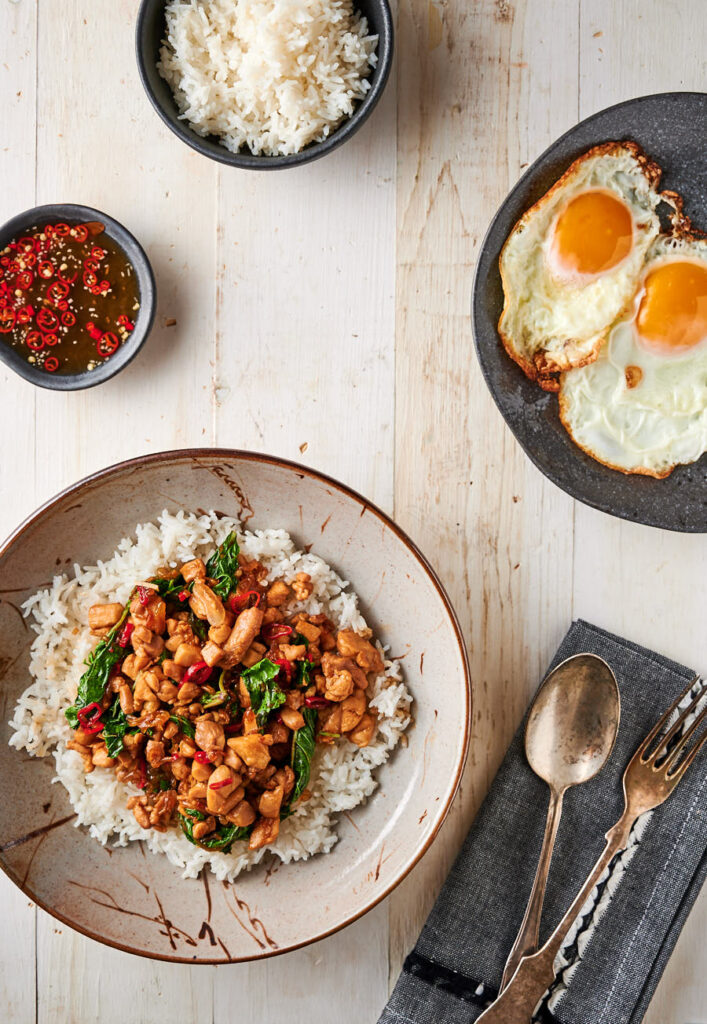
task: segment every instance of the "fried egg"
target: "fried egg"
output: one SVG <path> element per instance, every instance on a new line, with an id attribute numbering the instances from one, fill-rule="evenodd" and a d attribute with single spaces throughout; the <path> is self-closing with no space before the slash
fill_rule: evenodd
<path id="1" fill-rule="evenodd" d="M 679 464 L 695 462 L 707 449 L 707 240 L 686 233 L 676 236 L 662 236 L 652 244 L 630 315 L 614 327 L 605 346 L 594 363 L 562 374 L 559 399 L 561 420 L 575 442 L 598 461 L 623 472 L 665 477 Z"/>
<path id="2" fill-rule="evenodd" d="M 614 323 L 633 301 L 648 250 L 661 228 L 656 208 L 663 198 L 657 189 L 661 173 L 634 142 L 609 142 L 593 148 L 576 160 L 559 180 L 516 224 L 503 247 L 499 262 L 504 292 L 504 308 L 499 323 L 499 334 L 508 353 L 530 377 L 547 390 L 558 390 L 560 372 L 592 362 Z"/>

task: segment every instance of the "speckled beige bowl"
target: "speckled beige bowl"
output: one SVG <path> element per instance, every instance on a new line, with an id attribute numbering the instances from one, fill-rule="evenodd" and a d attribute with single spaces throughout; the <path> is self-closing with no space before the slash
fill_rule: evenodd
<path id="1" fill-rule="evenodd" d="M 91 937 L 127 951 L 167 960 L 221 963 L 270 956 L 322 938 L 364 914 L 396 886 L 433 842 L 455 793 L 466 754 L 470 716 L 470 690 L 466 654 L 454 613 L 440 584 L 421 554 L 392 521 L 349 489 L 304 467 L 254 453 L 203 449 L 158 454 L 123 463 L 81 481 L 40 509 L 8 539 L 0 554 L 0 864 L 27 895 L 60 920 Z M 407 732 L 408 740 L 378 772 L 379 787 L 367 803 L 339 821 L 339 841 L 332 852 L 285 866 L 275 859 L 224 885 L 206 871 L 199 880 L 185 880 L 165 858 L 148 853 L 136 842 L 125 848 L 102 847 L 81 828 L 76 828 L 64 789 L 52 784 L 53 758 L 33 759 L 8 747 L 10 709 L 29 681 L 27 666 L 32 634 L 23 622 L 18 606 L 58 570 L 110 556 L 120 538 L 133 532 L 136 523 L 152 519 L 164 509 L 214 510 L 249 516 L 249 527 L 286 527 L 300 547 L 309 545 L 351 582 L 376 633 L 402 661 L 407 684 L 414 696 L 414 723 Z"/>

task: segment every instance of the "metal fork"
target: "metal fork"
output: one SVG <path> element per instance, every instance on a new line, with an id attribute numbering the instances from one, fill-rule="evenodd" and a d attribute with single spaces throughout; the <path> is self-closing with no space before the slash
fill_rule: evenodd
<path id="1" fill-rule="evenodd" d="M 680 737 L 679 732 L 707 694 L 707 689 L 704 685 L 671 726 L 670 719 L 698 682 L 695 678 L 659 720 L 637 749 L 623 775 L 624 810 L 619 820 L 606 834 L 606 845 L 580 892 L 551 936 L 538 952 L 522 959 L 511 981 L 495 1001 L 477 1020 L 478 1024 L 530 1024 L 534 1012 L 555 978 L 554 961 L 593 890 L 606 869 L 616 855 L 626 848 L 632 827 L 642 814 L 661 805 L 675 788 L 707 739 L 707 730 L 700 735 L 688 751 L 688 746 L 707 715 L 707 706 L 700 711 Z"/>

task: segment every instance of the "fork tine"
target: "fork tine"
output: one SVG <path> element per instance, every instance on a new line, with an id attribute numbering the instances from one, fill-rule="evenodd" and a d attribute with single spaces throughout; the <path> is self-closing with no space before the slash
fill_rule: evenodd
<path id="1" fill-rule="evenodd" d="M 676 710 L 683 699 L 688 696 L 697 681 L 696 675 L 691 681 L 683 692 L 678 696 L 674 702 L 665 712 L 650 731 L 638 748 L 634 756 L 638 757 L 642 760 L 646 760 L 643 755 L 649 748 L 652 743 L 667 723 L 672 713 Z"/>
<path id="2" fill-rule="evenodd" d="M 686 720 L 694 711 L 696 707 L 705 696 L 705 691 L 703 688 L 691 701 L 689 705 L 682 711 L 673 725 L 662 739 L 652 756 L 654 760 L 661 756 L 666 752 L 671 741 L 678 732 Z"/>
<path id="3" fill-rule="evenodd" d="M 707 707 L 705 707 L 696 718 L 687 730 L 668 758 L 663 767 L 667 775 L 670 775 L 671 769 L 674 768 L 679 759 L 680 755 L 685 749 L 690 740 L 707 716 Z M 696 750 L 707 736 L 707 731 L 697 745 Z M 693 754 L 692 750 L 689 754 Z"/>

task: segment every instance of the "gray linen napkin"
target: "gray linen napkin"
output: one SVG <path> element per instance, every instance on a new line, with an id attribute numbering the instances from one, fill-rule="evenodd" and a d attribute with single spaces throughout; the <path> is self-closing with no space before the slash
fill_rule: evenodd
<path id="1" fill-rule="evenodd" d="M 470 1024 L 496 995 L 506 958 L 522 920 L 541 846 L 548 796 L 547 787 L 533 774 L 524 757 L 522 726 L 513 740 L 497 775 L 378 1024 Z M 666 804 L 638 821 L 629 852 L 614 862 L 598 888 L 573 942 L 563 951 L 568 965 L 536 1019 L 559 1024 L 637 1024 L 642 1018 L 683 925 L 707 873 L 707 758 L 703 750 Z M 603 836 L 623 810 L 621 778 L 627 762 L 652 725 L 696 674 L 688 669 L 580 620 L 573 624 L 557 652 L 551 667 L 575 653 L 592 652 L 604 658 L 616 674 L 622 698 L 621 724 L 614 752 L 599 777 L 567 793 L 547 890 L 540 942 L 546 939 L 573 899 L 603 848 Z"/>

